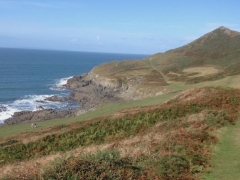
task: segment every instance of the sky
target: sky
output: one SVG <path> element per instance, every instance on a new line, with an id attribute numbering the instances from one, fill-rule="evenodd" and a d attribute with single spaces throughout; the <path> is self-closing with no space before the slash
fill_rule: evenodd
<path id="1" fill-rule="evenodd" d="M 236 0 L 0 0 L 0 47 L 40 49 L 63 50 L 93 52 L 125 53 L 136 54 L 153 54 L 162 52 L 182 46 L 219 27 L 224 26 L 233 30 L 240 31 L 240 13 L 239 9 L 240 5 L 240 1 Z"/>

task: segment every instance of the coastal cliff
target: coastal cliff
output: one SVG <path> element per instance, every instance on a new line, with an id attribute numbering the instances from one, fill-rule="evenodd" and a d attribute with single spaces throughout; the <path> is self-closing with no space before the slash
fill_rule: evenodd
<path id="1" fill-rule="evenodd" d="M 112 102 L 118 102 L 123 101 L 140 99 L 147 96 L 145 94 L 137 90 L 137 86 L 142 82 L 143 78 L 139 76 L 129 78 L 124 82 L 118 78 L 113 78 L 105 77 L 101 75 L 94 73 L 94 69 L 88 73 L 78 76 L 74 76 L 73 78 L 69 79 L 65 87 L 69 89 L 73 90 L 70 96 L 79 103 L 82 109 L 89 110 L 93 109 L 100 105 L 100 104 Z"/>
<path id="2" fill-rule="evenodd" d="M 69 96 L 62 98 L 55 96 L 53 96 L 45 100 L 58 101 L 73 101 L 77 102 L 80 106 L 80 108 L 57 111 L 50 109 L 44 109 L 36 111 L 25 111 L 17 112 L 10 118 L 4 121 L 5 125 L 25 123 L 34 122 L 38 122 L 58 118 L 70 117 L 79 115 L 88 111 L 96 109 L 100 105 L 106 103 L 120 102 L 123 101 L 143 98 L 144 96 L 136 91 L 136 87 L 141 81 L 141 77 L 135 77 L 126 83 L 122 83 L 119 79 L 113 78 L 109 78 L 95 74 L 92 69 L 89 73 L 73 77 L 68 80 L 66 85 L 64 85 L 64 88 L 72 90 Z"/>

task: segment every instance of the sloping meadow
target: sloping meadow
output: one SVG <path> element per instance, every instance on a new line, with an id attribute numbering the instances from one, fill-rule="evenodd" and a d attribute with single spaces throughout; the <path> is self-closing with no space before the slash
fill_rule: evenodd
<path id="1" fill-rule="evenodd" d="M 6 179 L 198 179 L 198 175 L 207 171 L 211 165 L 211 146 L 218 142 L 218 138 L 215 133 L 217 129 L 227 125 L 234 125 L 239 115 L 238 111 L 240 103 L 240 91 L 232 88 L 211 87 L 188 90 L 182 93 L 177 97 L 161 105 L 152 107 L 147 107 L 138 112 L 131 113 L 130 109 L 128 115 L 114 119 L 106 118 L 101 118 L 80 123 L 73 130 L 59 134 L 52 134 L 38 140 L 31 142 L 25 144 L 19 141 L 11 140 L 0 144 L 0 169 L 8 165 L 24 162 L 59 153 L 63 154 L 78 148 L 85 148 L 91 146 L 100 146 L 105 144 L 107 148 L 100 148 L 95 152 L 84 154 L 84 152 L 63 158 L 59 158 L 45 166 L 40 166 L 33 171 L 27 170 L 27 166 L 23 171 L 16 169 L 5 175 Z"/>

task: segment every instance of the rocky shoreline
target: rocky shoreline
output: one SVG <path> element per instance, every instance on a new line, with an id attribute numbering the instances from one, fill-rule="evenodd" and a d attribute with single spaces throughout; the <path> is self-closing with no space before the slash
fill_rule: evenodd
<path id="1" fill-rule="evenodd" d="M 8 125 L 26 123 L 37 122 L 49 120 L 58 118 L 71 117 L 84 113 L 97 107 L 101 104 L 105 103 L 114 102 L 119 102 L 125 100 L 119 96 L 123 90 L 122 88 L 118 87 L 105 86 L 101 84 L 96 81 L 95 82 L 89 73 L 78 76 L 74 76 L 73 78 L 69 79 L 66 85 L 64 85 L 64 88 L 72 90 L 69 96 L 62 98 L 63 97 L 53 96 L 45 100 L 52 101 L 61 101 L 59 102 L 68 101 L 75 101 L 79 104 L 81 108 L 71 109 L 66 110 L 40 109 L 36 111 L 25 111 L 17 112 L 10 118 L 4 121 L 4 125 Z"/>

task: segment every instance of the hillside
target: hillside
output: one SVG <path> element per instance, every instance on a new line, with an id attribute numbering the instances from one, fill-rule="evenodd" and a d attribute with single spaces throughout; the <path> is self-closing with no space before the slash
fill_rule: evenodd
<path id="1" fill-rule="evenodd" d="M 156 95 L 173 91 L 169 85 L 178 83 L 187 84 L 195 84 L 200 82 L 216 80 L 229 76 L 240 74 L 240 33 L 221 26 L 221 27 L 210 32 L 190 43 L 184 46 L 163 53 L 159 53 L 148 57 L 146 59 L 133 61 L 115 62 L 104 64 L 94 68 L 90 73 L 97 81 L 100 79 L 108 79 L 108 85 L 111 84 L 116 87 L 125 87 L 126 90 L 122 96 L 126 98 L 135 97 L 135 99 L 143 97 Z"/>
<path id="2" fill-rule="evenodd" d="M 238 67 L 240 62 L 240 33 L 229 29 L 224 27 L 221 27 L 217 29 L 184 46 L 173 50 L 168 51 L 161 56 L 157 57 L 162 60 L 154 59 L 154 63 L 168 76 L 170 80 L 176 81 L 180 81 L 194 83 L 199 82 L 207 80 L 214 80 L 229 75 L 239 74 L 240 72 Z M 206 71 L 205 74 L 201 71 Z M 166 63 L 168 65 L 162 65 Z"/>

